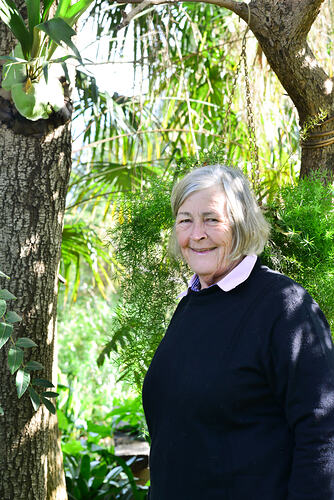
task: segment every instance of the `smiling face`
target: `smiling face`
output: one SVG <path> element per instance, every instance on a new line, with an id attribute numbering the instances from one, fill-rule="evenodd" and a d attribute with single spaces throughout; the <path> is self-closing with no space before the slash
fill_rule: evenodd
<path id="1" fill-rule="evenodd" d="M 176 236 L 182 255 L 189 266 L 199 277 L 202 289 L 220 281 L 237 263 L 229 261 L 232 244 L 232 231 L 227 212 L 226 196 L 220 188 L 212 187 L 192 193 L 179 208 L 176 218 Z"/>

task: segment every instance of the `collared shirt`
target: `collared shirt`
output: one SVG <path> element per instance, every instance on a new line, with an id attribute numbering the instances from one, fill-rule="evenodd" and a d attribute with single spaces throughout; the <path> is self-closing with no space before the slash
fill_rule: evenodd
<path id="1" fill-rule="evenodd" d="M 227 292 L 233 289 L 245 281 L 249 276 L 257 260 L 257 255 L 247 255 L 242 261 L 225 276 L 218 282 L 214 284 L 217 285 L 224 291 Z M 200 285 L 200 281 L 198 275 L 194 274 L 189 282 L 188 289 L 180 294 L 177 298 L 181 298 L 187 295 L 189 289 L 194 291 L 198 291 L 201 289 Z"/>

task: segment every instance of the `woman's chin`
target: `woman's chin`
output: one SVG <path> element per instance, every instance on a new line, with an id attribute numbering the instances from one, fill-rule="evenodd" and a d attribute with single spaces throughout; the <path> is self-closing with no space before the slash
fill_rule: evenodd
<path id="1" fill-rule="evenodd" d="M 210 271 L 207 270 L 206 272 L 195 272 L 198 276 L 200 280 L 201 286 L 201 288 L 206 288 L 220 281 L 224 276 L 224 272 Z"/>

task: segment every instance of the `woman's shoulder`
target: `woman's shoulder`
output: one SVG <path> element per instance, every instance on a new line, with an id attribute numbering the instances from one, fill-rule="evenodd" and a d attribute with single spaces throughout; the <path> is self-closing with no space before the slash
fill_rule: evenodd
<path id="1" fill-rule="evenodd" d="M 315 312 L 322 315 L 319 305 L 315 301 L 306 289 L 302 285 L 291 278 L 260 263 L 254 268 L 252 288 L 261 291 L 257 294 L 257 302 L 264 314 L 269 314 L 271 318 L 283 315 L 288 318 L 299 314 L 304 315 L 306 310 L 311 314 Z"/>
<path id="2" fill-rule="evenodd" d="M 269 298 L 281 297 L 282 300 L 287 302 L 304 301 L 312 302 L 314 300 L 303 286 L 290 277 L 278 271 L 272 269 L 264 265 L 259 262 L 259 265 L 254 268 L 254 281 L 260 283 L 265 290 L 266 295 Z"/>
<path id="3" fill-rule="evenodd" d="M 326 317 L 317 303 L 303 286 L 291 278 L 283 274 L 271 269 L 266 266 L 260 265 L 256 279 L 265 284 L 261 294 L 257 301 L 257 307 L 253 308 L 254 321 L 259 322 L 268 328 L 263 328 L 262 333 L 271 331 L 274 337 L 279 342 L 283 341 L 289 343 L 289 339 L 293 339 L 296 332 L 302 333 L 307 336 L 310 331 L 310 337 L 316 335 L 322 338 L 326 338 L 326 342 L 330 343 L 330 328 Z"/>

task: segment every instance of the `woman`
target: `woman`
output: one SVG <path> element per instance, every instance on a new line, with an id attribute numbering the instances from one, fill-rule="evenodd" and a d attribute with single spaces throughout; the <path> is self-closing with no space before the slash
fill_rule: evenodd
<path id="1" fill-rule="evenodd" d="M 268 237 L 269 228 L 250 192 L 246 179 L 237 169 L 214 165 L 193 170 L 174 187 L 172 194 L 172 206 L 176 221 L 171 243 L 195 273 L 174 314 L 164 338 L 156 351 L 143 385 L 143 403 L 152 443 L 150 459 L 151 477 L 150 500 L 334 500 L 334 355 L 328 323 L 318 306 L 303 288 L 292 280 L 261 265 L 256 255 L 260 254 Z"/>

